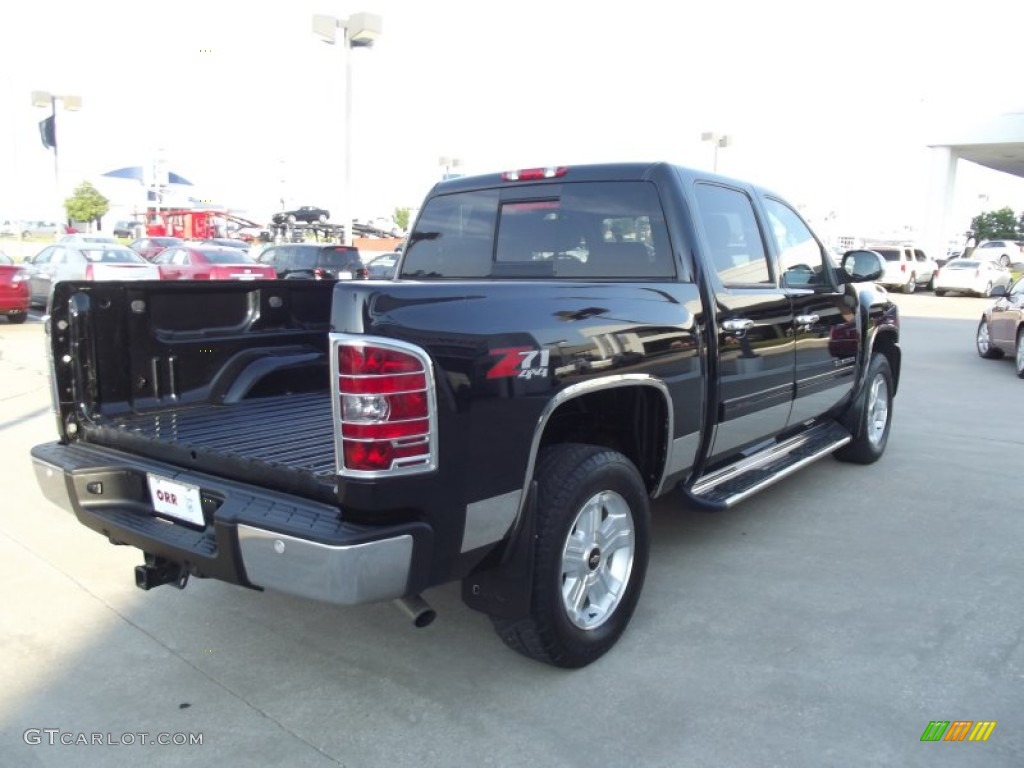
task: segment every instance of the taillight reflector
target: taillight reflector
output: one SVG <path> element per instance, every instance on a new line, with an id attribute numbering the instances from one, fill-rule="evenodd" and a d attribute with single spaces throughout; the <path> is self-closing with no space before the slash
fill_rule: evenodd
<path id="1" fill-rule="evenodd" d="M 558 178 L 566 175 L 569 167 L 561 166 L 558 167 L 544 167 L 514 170 L 503 172 L 501 177 L 503 181 L 528 181 L 554 178 Z"/>

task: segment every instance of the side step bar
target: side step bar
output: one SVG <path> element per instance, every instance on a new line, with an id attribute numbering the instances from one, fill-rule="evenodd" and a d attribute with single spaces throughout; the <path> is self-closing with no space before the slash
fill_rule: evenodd
<path id="1" fill-rule="evenodd" d="M 757 492 L 850 442 L 852 437 L 849 431 L 836 421 L 813 427 L 795 436 L 757 452 L 700 478 L 689 488 L 683 487 L 684 494 L 694 503 L 702 507 L 714 510 L 729 508 Z"/>

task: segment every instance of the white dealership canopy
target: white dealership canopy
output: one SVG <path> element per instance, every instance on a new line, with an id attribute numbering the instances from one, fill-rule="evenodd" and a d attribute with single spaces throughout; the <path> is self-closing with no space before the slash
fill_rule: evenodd
<path id="1" fill-rule="evenodd" d="M 1024 178 L 1024 106 L 991 119 L 961 133 L 948 142 L 932 144 L 934 160 L 928 205 L 928 218 L 925 231 L 925 245 L 929 252 L 940 256 L 945 252 L 947 236 L 951 226 L 951 212 L 958 160 L 962 159 L 991 169 Z"/>

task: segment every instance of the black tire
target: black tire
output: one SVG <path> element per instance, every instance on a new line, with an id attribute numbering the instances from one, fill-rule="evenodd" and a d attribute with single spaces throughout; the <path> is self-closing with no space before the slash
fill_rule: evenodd
<path id="1" fill-rule="evenodd" d="M 1004 356 L 1002 350 L 993 347 L 991 343 L 987 321 L 983 318 L 979 323 L 976 333 L 976 349 L 980 357 L 987 359 L 998 359 Z"/>
<path id="2" fill-rule="evenodd" d="M 935 296 L 940 297 L 942 297 L 946 295 L 946 291 L 942 289 L 936 289 L 934 292 Z"/>
<path id="3" fill-rule="evenodd" d="M 27 314 L 23 312 L 20 313 L 7 315 L 8 322 L 12 324 L 21 324 L 25 322 L 27 318 Z"/>
<path id="4" fill-rule="evenodd" d="M 901 291 L 905 294 L 911 294 L 915 292 L 916 286 L 916 275 L 911 274 L 908 281 L 901 287 Z"/>
<path id="5" fill-rule="evenodd" d="M 1020 328 L 1017 333 L 1015 345 L 1015 365 L 1016 373 L 1018 378 L 1024 379 L 1024 328 Z"/>
<path id="6" fill-rule="evenodd" d="M 999 259 L 999 265 L 1003 267 L 1008 267 L 1011 265 L 1011 261 L 1010 257 L 1006 254 L 1002 254 Z"/>
<path id="7" fill-rule="evenodd" d="M 637 468 L 623 455 L 605 447 L 570 443 L 552 446 L 542 454 L 536 474 L 538 482 L 530 616 L 518 619 L 491 617 L 497 633 L 509 647 L 530 658 L 564 668 L 580 668 L 596 660 L 617 642 L 630 620 L 642 590 L 648 562 L 650 541 L 649 496 Z M 567 607 L 572 591 L 577 593 L 575 614 Z M 590 600 L 606 598 L 604 606 Z M 573 571 L 582 578 L 572 580 Z"/>
<path id="8" fill-rule="evenodd" d="M 853 434 L 852 441 L 835 452 L 834 457 L 841 461 L 863 464 L 870 464 L 880 459 L 885 450 L 891 426 L 893 407 L 893 378 L 888 360 L 884 355 L 877 353 L 872 356 L 862 391 L 851 412 L 853 423 L 849 425 Z"/>
<path id="9" fill-rule="evenodd" d="M 323 214 L 318 215 L 318 221 L 321 223 L 326 223 L 328 219 L 327 215 Z"/>
<path id="10" fill-rule="evenodd" d="M 927 290 L 934 291 L 935 274 L 933 273 L 925 287 Z"/>

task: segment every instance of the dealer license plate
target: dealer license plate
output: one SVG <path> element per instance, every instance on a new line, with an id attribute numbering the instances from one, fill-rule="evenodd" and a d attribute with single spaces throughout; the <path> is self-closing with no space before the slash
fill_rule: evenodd
<path id="1" fill-rule="evenodd" d="M 154 509 L 159 514 L 196 525 L 201 527 L 206 526 L 202 510 L 199 487 L 175 481 L 148 473 L 147 477 Z"/>

